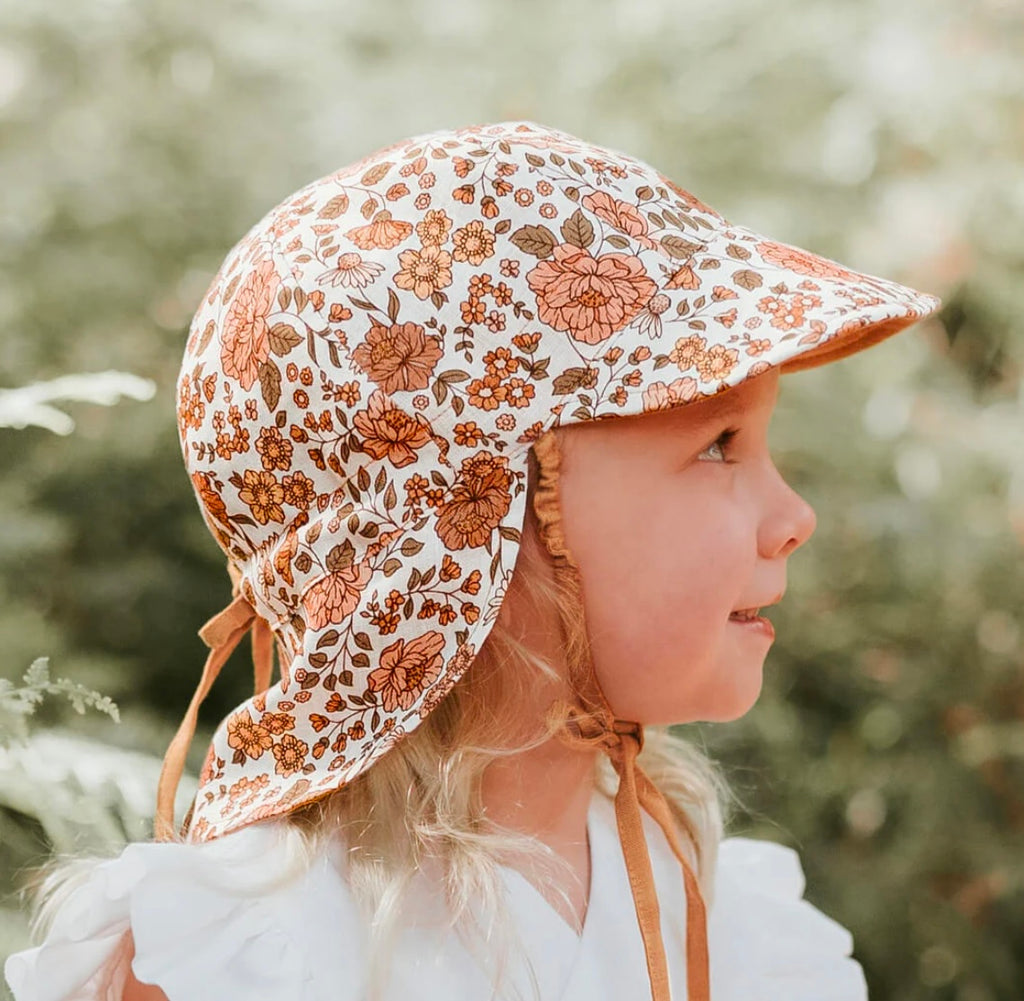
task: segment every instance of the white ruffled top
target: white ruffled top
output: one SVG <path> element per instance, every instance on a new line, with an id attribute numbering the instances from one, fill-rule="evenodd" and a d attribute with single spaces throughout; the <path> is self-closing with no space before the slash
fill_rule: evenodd
<path id="1" fill-rule="evenodd" d="M 287 825 L 269 820 L 203 844 L 133 843 L 116 858 L 100 864 L 66 902 L 42 945 L 11 955 L 4 973 L 17 1001 L 120 1001 L 121 985 L 101 993 L 102 974 L 129 929 L 135 944 L 134 975 L 140 982 L 158 985 L 170 1001 L 365 1001 L 367 926 L 347 888 L 342 845 L 315 857 L 310 867 L 265 886 Z M 862 968 L 851 957 L 851 933 L 803 899 L 804 877 L 795 851 L 770 842 L 734 837 L 722 841 L 708 926 L 712 1001 L 867 1001 Z M 640 999 L 650 996 L 646 965 L 610 799 L 597 792 L 587 818 L 592 861 L 590 896 L 582 934 L 571 928 L 531 883 L 513 869 L 503 869 L 510 909 L 544 1001 L 593 1001 L 597 998 Z M 479 1001 L 492 997 L 489 976 L 477 958 L 430 916 L 439 896 L 425 885 L 413 889 L 404 928 L 389 965 L 388 1001 L 440 998 Z M 685 897 L 679 866 L 657 824 L 643 816 L 659 899 L 673 995 L 683 1001 L 685 990 Z M 524 998 L 532 997 L 526 964 L 513 962 L 508 975 Z"/>

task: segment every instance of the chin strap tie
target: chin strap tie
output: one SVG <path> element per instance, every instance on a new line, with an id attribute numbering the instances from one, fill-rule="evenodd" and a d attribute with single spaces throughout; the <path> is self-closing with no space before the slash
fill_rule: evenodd
<path id="1" fill-rule="evenodd" d="M 555 736 L 572 748 L 597 748 L 606 752 L 619 777 L 615 803 L 617 826 L 639 926 L 644 945 L 653 1001 L 671 1001 L 667 959 L 661 934 L 660 909 L 640 810 L 641 806 L 658 823 L 681 866 L 686 896 L 686 937 L 687 1001 L 710 1001 L 710 987 L 705 904 L 694 872 L 680 845 L 671 809 L 661 793 L 635 761 L 643 745 L 643 729 L 640 724 L 617 719 L 605 711 L 587 711 L 566 701 L 558 701 L 551 707 L 549 720 L 562 723 Z"/>
<path id="2" fill-rule="evenodd" d="M 548 721 L 560 741 L 576 749 L 593 748 L 606 752 L 620 780 L 615 800 L 617 826 L 645 952 L 653 1001 L 672 1001 L 665 948 L 661 933 L 660 910 L 641 814 L 641 807 L 658 823 L 682 869 L 686 900 L 686 1001 L 711 1001 L 706 909 L 698 881 L 680 844 L 673 812 L 657 787 L 636 763 L 645 739 L 642 724 L 616 719 L 594 673 L 584 619 L 582 579 L 562 534 L 558 493 L 559 453 L 554 433 L 549 430 L 534 442 L 533 449 L 539 466 L 534 501 L 540 537 L 552 558 L 556 583 L 573 598 L 573 609 L 563 620 L 570 685 L 578 694 L 579 704 L 559 699 L 550 707 Z"/>
<path id="3" fill-rule="evenodd" d="M 174 820 L 175 795 L 184 770 L 188 750 L 195 732 L 199 709 L 224 665 L 245 634 L 251 630 L 255 694 L 266 691 L 270 684 L 273 667 L 273 636 L 268 622 L 258 615 L 251 604 L 240 592 L 240 577 L 230 561 L 228 567 L 232 579 L 234 599 L 229 605 L 208 620 L 199 631 L 199 635 L 210 649 L 200 679 L 184 717 L 166 752 L 158 783 L 154 835 L 157 841 L 175 841 Z"/>

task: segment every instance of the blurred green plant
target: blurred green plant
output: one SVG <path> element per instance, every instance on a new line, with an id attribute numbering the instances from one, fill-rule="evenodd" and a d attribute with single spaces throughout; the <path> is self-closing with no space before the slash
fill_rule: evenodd
<path id="1" fill-rule="evenodd" d="M 5 679 L 0 677 L 0 747 L 9 747 L 13 739 L 23 740 L 28 736 L 27 717 L 32 714 L 47 695 L 63 696 L 70 702 L 76 712 L 83 715 L 88 707 L 105 713 L 116 722 L 120 721 L 118 707 L 110 698 L 66 678 L 50 679 L 49 657 L 38 657 L 24 674 L 20 687 Z"/>

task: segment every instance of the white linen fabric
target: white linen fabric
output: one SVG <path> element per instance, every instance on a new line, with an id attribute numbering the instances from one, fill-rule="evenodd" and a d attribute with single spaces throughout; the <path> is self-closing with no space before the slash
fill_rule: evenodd
<path id="1" fill-rule="evenodd" d="M 8 957 L 4 972 L 17 1001 L 119 1001 L 121 984 L 101 992 L 101 973 L 129 929 L 135 940 L 134 974 L 140 981 L 159 985 L 170 1001 L 365 1001 L 368 928 L 346 886 L 344 847 L 338 842 L 300 873 L 284 875 L 267 888 L 268 869 L 288 832 L 282 820 L 254 824 L 204 844 L 136 843 L 96 869 L 68 900 L 43 944 Z M 732 837 L 722 841 L 708 928 L 712 1001 L 866 1001 L 867 991 L 861 966 L 851 957 L 852 935 L 802 898 L 805 880 L 795 851 L 770 842 Z M 502 869 L 512 914 L 543 1001 L 646 998 L 650 989 L 611 800 L 596 792 L 587 817 L 592 862 L 590 896 L 582 934 L 571 928 L 524 876 L 512 869 Z M 476 1001 L 491 998 L 490 979 L 480 960 L 436 919 L 440 896 L 423 877 L 410 896 L 407 924 L 395 946 L 386 1000 L 439 999 Z M 685 991 L 685 895 L 678 864 L 658 827 L 645 814 L 644 821 L 662 913 L 662 931 L 668 954 L 673 997 Z M 528 966 L 521 958 L 511 960 L 508 985 L 532 998 Z"/>

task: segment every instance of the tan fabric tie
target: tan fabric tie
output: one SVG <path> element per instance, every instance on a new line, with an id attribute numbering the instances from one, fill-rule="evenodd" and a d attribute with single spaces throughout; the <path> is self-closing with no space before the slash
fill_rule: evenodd
<path id="1" fill-rule="evenodd" d="M 269 687 L 273 669 L 273 636 L 267 621 L 256 613 L 249 601 L 239 592 L 239 575 L 229 561 L 229 570 L 233 583 L 234 599 L 228 606 L 208 620 L 198 632 L 210 650 L 201 677 L 184 717 L 166 752 L 158 783 L 154 835 L 157 841 L 174 841 L 174 806 L 175 796 L 185 765 L 188 750 L 195 732 L 199 709 L 224 665 L 247 631 L 251 629 L 254 670 L 254 692 L 258 694 Z"/>
<path id="2" fill-rule="evenodd" d="M 558 490 L 560 457 L 554 433 L 550 430 L 533 443 L 538 463 L 538 479 L 534 499 L 540 535 L 552 558 L 557 582 L 576 597 L 571 620 L 563 622 L 570 680 L 579 693 L 579 706 L 560 699 L 549 709 L 549 722 L 557 726 L 556 736 L 571 747 L 596 747 L 606 752 L 620 779 L 615 801 L 617 826 L 646 956 L 652 1001 L 672 1001 L 665 949 L 661 934 L 659 902 L 640 812 L 641 805 L 659 825 L 682 868 L 687 905 L 686 928 L 687 1001 L 710 1001 L 710 981 L 705 904 L 695 875 L 681 847 L 669 804 L 636 762 L 643 745 L 643 727 L 638 723 L 616 719 L 599 685 L 591 661 L 584 622 L 582 581 L 562 534 Z"/>

